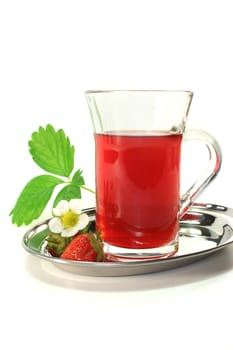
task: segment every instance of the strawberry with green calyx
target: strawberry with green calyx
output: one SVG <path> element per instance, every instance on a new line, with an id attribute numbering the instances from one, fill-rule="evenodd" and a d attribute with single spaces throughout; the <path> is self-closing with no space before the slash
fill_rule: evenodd
<path id="1" fill-rule="evenodd" d="M 73 238 L 71 242 L 67 246 L 63 252 L 60 256 L 60 258 L 71 260 L 81 261 L 100 262 L 104 261 L 105 259 L 103 247 L 103 242 L 100 236 L 100 233 L 94 234 L 89 232 L 85 233 L 79 234 Z"/>
<path id="2" fill-rule="evenodd" d="M 71 242 L 72 238 L 73 237 L 64 237 L 59 234 L 51 233 L 47 236 L 46 240 L 47 242 L 46 248 L 49 253 L 54 257 L 60 257 L 60 256 L 68 244 Z"/>

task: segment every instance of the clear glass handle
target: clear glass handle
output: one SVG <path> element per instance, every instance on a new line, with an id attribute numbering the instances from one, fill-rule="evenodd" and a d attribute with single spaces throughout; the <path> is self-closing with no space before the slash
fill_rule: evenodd
<path id="1" fill-rule="evenodd" d="M 189 141 L 199 141 L 205 144 L 208 150 L 209 154 L 209 162 L 208 166 L 204 172 L 196 182 L 190 187 L 186 193 L 181 196 L 180 201 L 180 207 L 179 218 L 181 218 L 192 204 L 194 199 L 201 193 L 208 184 L 212 181 L 219 171 L 221 166 L 222 160 L 222 154 L 221 149 L 219 144 L 214 137 L 205 131 L 194 129 L 190 129 L 184 132 L 183 139 L 184 142 Z"/>

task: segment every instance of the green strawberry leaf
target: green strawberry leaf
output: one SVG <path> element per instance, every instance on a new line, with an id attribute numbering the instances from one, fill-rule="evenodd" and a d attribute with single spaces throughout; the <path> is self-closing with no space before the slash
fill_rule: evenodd
<path id="1" fill-rule="evenodd" d="M 29 151 L 32 156 L 33 160 L 44 170 L 50 173 L 66 177 L 69 177 L 73 169 L 74 165 L 74 146 L 71 145 L 68 137 L 67 137 L 62 129 L 55 131 L 52 125 L 48 124 L 46 128 L 40 127 L 38 131 L 33 133 L 31 139 L 28 144 L 29 144 Z"/>
<path id="2" fill-rule="evenodd" d="M 80 169 L 78 169 L 73 176 L 72 181 L 73 184 L 79 186 L 85 185 L 85 183 L 84 179 L 82 175 L 82 170 Z"/>
<path id="3" fill-rule="evenodd" d="M 81 191 L 80 187 L 72 184 L 68 184 L 70 185 L 65 186 L 57 195 L 54 201 L 53 206 L 54 207 L 56 207 L 58 203 L 62 200 L 66 200 L 68 201 L 72 199 L 78 198 L 79 200 L 81 197 Z"/>
<path id="4" fill-rule="evenodd" d="M 84 187 L 85 183 L 84 179 L 82 175 L 82 170 L 80 169 L 78 169 L 73 176 L 72 181 L 71 183 L 76 186 L 80 187 L 80 188 L 88 191 L 94 194 L 96 194 L 94 193 L 96 192 L 91 189 L 85 186 Z"/>
<path id="5" fill-rule="evenodd" d="M 59 184 L 64 183 L 62 180 L 51 175 L 42 175 L 34 178 L 26 184 L 10 214 L 12 217 L 12 223 L 20 226 L 24 224 L 27 225 L 40 216 L 45 208 L 52 194 L 55 187 Z"/>

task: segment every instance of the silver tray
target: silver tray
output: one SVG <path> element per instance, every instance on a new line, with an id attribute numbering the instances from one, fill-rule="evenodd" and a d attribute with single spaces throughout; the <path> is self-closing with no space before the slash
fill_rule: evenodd
<path id="1" fill-rule="evenodd" d="M 175 256 L 168 258 L 164 258 L 147 261 L 115 262 L 102 262 L 98 263 L 73 261 L 53 257 L 49 255 L 42 245 L 38 248 L 33 243 L 47 227 L 46 222 L 33 228 L 23 236 L 23 246 L 28 252 L 41 259 L 44 259 L 53 263 L 58 267 L 69 272 L 89 276 L 126 276 L 158 272 L 183 266 L 192 263 L 210 255 L 225 247 L 233 242 L 233 209 L 224 206 L 212 204 L 194 204 L 180 222 L 180 238 L 179 249 Z M 93 224 L 95 224 L 95 208 L 85 210 Z"/>

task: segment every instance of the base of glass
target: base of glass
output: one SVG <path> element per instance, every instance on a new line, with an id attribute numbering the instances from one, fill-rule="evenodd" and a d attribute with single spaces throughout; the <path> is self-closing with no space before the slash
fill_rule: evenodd
<path id="1" fill-rule="evenodd" d="M 108 260 L 113 261 L 127 262 L 134 261 L 138 261 L 151 260 L 168 258 L 174 256 L 178 250 L 178 241 L 175 241 L 170 244 L 165 246 L 164 246 L 156 248 L 144 249 L 139 249 L 123 248 L 104 243 L 104 249 Z"/>

